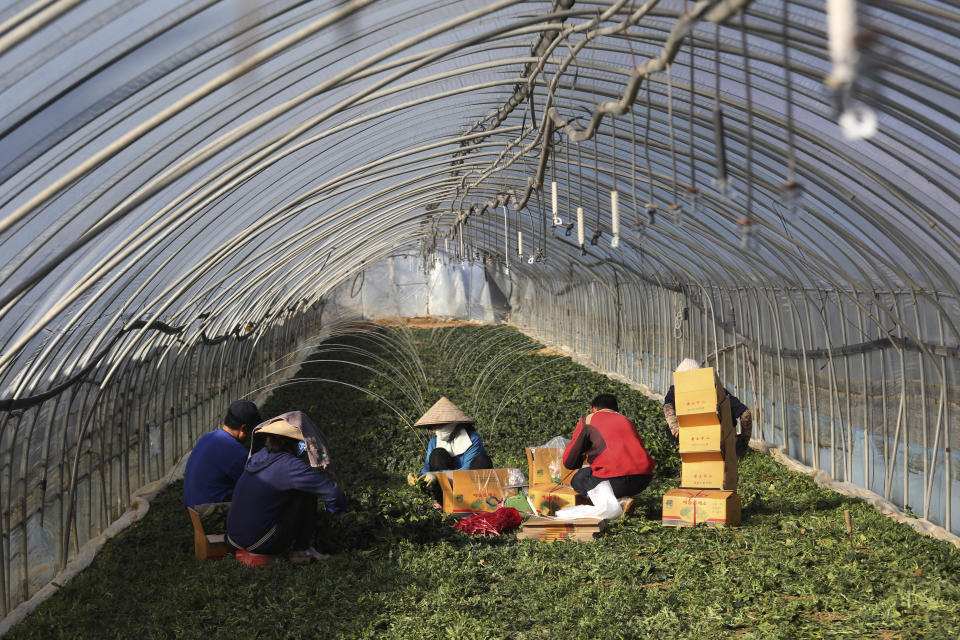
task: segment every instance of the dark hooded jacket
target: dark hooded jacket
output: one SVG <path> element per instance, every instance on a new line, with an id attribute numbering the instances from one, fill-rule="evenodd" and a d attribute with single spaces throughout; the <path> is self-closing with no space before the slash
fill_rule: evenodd
<path id="1" fill-rule="evenodd" d="M 245 548 L 259 541 L 279 522 L 284 508 L 298 491 L 315 494 L 325 502 L 329 512 L 336 513 L 345 509 L 347 502 L 343 491 L 325 475 L 312 469 L 307 462 L 287 452 L 270 452 L 264 447 L 250 457 L 234 490 L 233 499 L 227 520 L 227 534 L 234 543 Z"/>

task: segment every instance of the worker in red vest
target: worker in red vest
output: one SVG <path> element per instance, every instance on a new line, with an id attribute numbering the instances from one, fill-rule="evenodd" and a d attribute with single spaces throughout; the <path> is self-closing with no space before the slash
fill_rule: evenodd
<path id="1" fill-rule="evenodd" d="M 579 469 L 570 482 L 572 486 L 580 495 L 585 495 L 603 481 L 609 481 L 615 496 L 623 499 L 621 503 L 644 490 L 651 480 L 655 462 L 647 453 L 634 423 L 618 412 L 617 398 L 611 394 L 599 394 L 592 400 L 589 414 L 578 422 L 570 442 L 564 451 L 563 464 L 568 469 Z M 589 466 L 581 467 L 585 459 Z"/>

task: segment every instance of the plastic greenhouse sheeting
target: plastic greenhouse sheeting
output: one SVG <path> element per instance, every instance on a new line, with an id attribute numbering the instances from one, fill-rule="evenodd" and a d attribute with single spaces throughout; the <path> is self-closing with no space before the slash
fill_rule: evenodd
<path id="1" fill-rule="evenodd" d="M 711 0 L 288 1 L 13 0 L 0 7 L 0 617 L 32 597 L 134 506 L 137 491 L 165 478 L 233 398 L 269 392 L 331 327 L 356 317 L 438 316 L 512 325 L 661 395 L 677 362 L 688 355 L 716 366 L 730 389 L 756 410 L 756 443 L 830 478 L 871 493 L 944 533 L 960 533 L 960 462 L 952 449 L 960 437 L 960 250 L 960 29 L 958 2 Z"/>

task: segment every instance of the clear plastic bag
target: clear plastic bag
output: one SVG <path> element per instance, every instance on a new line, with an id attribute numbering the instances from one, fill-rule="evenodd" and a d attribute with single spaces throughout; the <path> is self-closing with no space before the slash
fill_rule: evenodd
<path id="1" fill-rule="evenodd" d="M 561 436 L 556 436 L 541 446 L 544 448 L 556 448 L 565 449 L 568 444 L 569 444 L 570 440 Z"/>

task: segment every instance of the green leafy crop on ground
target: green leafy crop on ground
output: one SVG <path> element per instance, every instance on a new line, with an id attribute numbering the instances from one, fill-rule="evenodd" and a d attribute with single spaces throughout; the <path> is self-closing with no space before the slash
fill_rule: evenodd
<path id="1" fill-rule="evenodd" d="M 107 544 L 94 564 L 11 632 L 9 638 L 423 638 L 956 638 L 960 622 L 960 551 L 883 517 L 863 502 L 829 492 L 758 453 L 741 460 L 742 526 L 734 528 L 664 528 L 659 523 L 661 493 L 678 484 L 679 458 L 662 437 L 664 426 L 660 405 L 565 358 L 538 354 L 538 346 L 511 328 L 464 327 L 426 331 L 401 330 L 341 336 L 321 348 L 298 378 L 335 380 L 345 384 L 310 381 L 279 387 L 262 409 L 265 416 L 296 408 L 307 412 L 331 439 L 337 473 L 356 508 L 337 519 L 322 512 L 315 546 L 335 555 L 328 561 L 300 568 L 283 561 L 255 570 L 227 559 L 198 564 L 192 556 L 192 532 L 182 507 L 179 483 L 158 497 L 144 520 Z M 634 515 L 614 523 L 603 537 L 590 544 L 517 541 L 513 535 L 477 540 L 457 533 L 424 493 L 405 484 L 405 475 L 422 467 L 425 439 L 406 424 L 397 411 L 411 422 L 442 393 L 474 417 L 496 466 L 525 466 L 524 445 L 540 444 L 556 434 L 568 436 L 594 394 L 616 392 L 623 412 L 635 420 L 659 466 Z M 844 527 L 844 508 L 852 512 L 855 534 L 851 543 Z M 395 410 L 360 387 L 393 404 Z"/>

